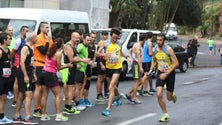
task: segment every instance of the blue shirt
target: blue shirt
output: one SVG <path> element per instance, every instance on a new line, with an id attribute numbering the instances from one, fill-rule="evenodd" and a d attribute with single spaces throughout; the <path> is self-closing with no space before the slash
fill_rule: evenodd
<path id="1" fill-rule="evenodd" d="M 152 56 L 149 56 L 149 51 L 148 44 L 148 40 L 146 40 L 143 46 L 142 51 L 142 63 L 145 63 L 153 61 L 152 60 Z"/>

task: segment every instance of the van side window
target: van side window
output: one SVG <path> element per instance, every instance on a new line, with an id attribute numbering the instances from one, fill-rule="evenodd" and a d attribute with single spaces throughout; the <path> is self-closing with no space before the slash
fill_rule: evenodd
<path id="1" fill-rule="evenodd" d="M 71 33 L 75 31 L 80 30 L 84 32 L 82 33 L 89 33 L 89 29 L 88 24 L 72 23 L 57 23 L 51 22 L 53 23 L 50 23 L 52 35 L 53 40 L 54 39 L 58 37 L 62 37 L 65 42 L 69 41 L 71 36 Z"/>
<path id="2" fill-rule="evenodd" d="M 128 43 L 127 48 L 128 49 L 132 48 L 135 42 L 136 44 L 137 40 L 137 32 L 136 32 L 132 33 L 132 34 L 130 38 Z"/>

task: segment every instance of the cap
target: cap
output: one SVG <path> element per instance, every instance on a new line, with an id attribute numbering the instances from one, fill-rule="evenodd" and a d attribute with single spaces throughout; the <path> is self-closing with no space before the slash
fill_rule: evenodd
<path id="1" fill-rule="evenodd" d="M 102 35 L 108 35 L 108 32 L 106 31 L 102 31 Z"/>

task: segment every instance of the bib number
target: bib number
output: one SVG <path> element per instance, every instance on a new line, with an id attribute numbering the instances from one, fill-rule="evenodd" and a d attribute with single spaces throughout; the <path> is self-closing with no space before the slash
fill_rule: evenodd
<path id="1" fill-rule="evenodd" d="M 11 76 L 11 69 L 9 68 L 3 68 L 3 76 L 1 77 L 8 78 Z"/>

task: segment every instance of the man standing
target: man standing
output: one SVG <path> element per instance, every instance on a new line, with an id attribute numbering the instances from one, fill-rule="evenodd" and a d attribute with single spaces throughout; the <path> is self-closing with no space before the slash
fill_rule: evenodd
<path id="1" fill-rule="evenodd" d="M 32 94 L 34 83 L 33 83 L 36 79 L 36 77 L 34 73 L 34 67 L 32 66 L 33 60 L 33 48 L 32 50 L 33 45 L 37 42 L 37 34 L 33 32 L 29 32 L 26 36 L 27 37 L 27 41 L 25 45 L 23 46 L 21 50 L 20 65 L 18 72 L 18 80 L 19 94 L 17 102 L 16 107 L 15 115 L 13 119 L 15 122 L 19 122 L 23 120 L 20 113 L 21 107 L 22 102 L 25 100 L 25 120 L 24 118 L 25 123 L 30 124 L 32 123 L 31 111 L 30 113 L 32 98 Z"/>
<path id="2" fill-rule="evenodd" d="M 10 46 L 11 39 L 10 35 L 6 33 L 0 33 L 0 124 L 7 124 L 12 122 L 13 121 L 9 119 L 4 115 L 5 109 L 6 95 L 8 91 L 10 86 L 9 87 L 11 73 L 10 56 L 10 52 L 8 48 L 9 44 Z"/>
<path id="3" fill-rule="evenodd" d="M 191 66 L 195 67 L 193 66 L 195 66 L 195 62 L 194 64 L 198 50 L 198 48 L 200 45 L 198 43 L 198 37 L 196 34 L 194 39 L 192 39 L 191 46 L 192 55 L 191 62 Z"/>
<path id="4" fill-rule="evenodd" d="M 73 65 L 73 67 L 71 68 L 69 68 L 69 74 L 68 78 L 67 85 L 68 90 L 66 100 L 65 98 L 65 102 L 64 113 L 67 114 L 80 114 L 80 111 L 74 109 L 72 106 L 73 90 L 74 92 L 75 88 L 74 86 L 76 81 L 75 79 L 76 75 L 76 69 L 79 68 L 81 68 L 75 63 L 82 62 L 89 63 L 89 59 L 82 59 L 77 57 L 77 52 L 76 48 L 80 40 L 80 36 L 78 32 L 74 32 L 71 34 L 71 38 L 70 41 L 67 42 L 64 48 L 64 63 L 72 63 Z"/>
<path id="5" fill-rule="evenodd" d="M 12 68 L 14 83 L 13 87 L 14 97 L 14 101 L 12 103 L 12 107 L 16 107 L 16 103 L 18 96 L 19 92 L 18 91 L 18 82 L 17 75 L 20 61 L 21 49 L 25 44 L 26 42 L 26 33 L 29 32 L 29 27 L 25 26 L 22 26 L 20 30 L 20 38 L 17 38 L 13 46 L 11 54 L 11 59 L 13 63 L 13 67 Z"/>
<path id="6" fill-rule="evenodd" d="M 138 86 L 141 84 L 142 73 L 144 73 L 144 70 L 142 66 L 142 52 L 141 48 L 142 48 L 146 39 L 146 35 L 145 34 L 141 34 L 139 40 L 139 42 L 135 43 L 131 51 L 132 65 L 132 70 L 134 81 L 135 81 L 134 84 L 131 89 L 128 93 L 129 94 L 126 94 L 127 99 L 134 104 L 140 104 L 142 103 L 136 96 Z"/>
<path id="7" fill-rule="evenodd" d="M 105 44 L 100 47 L 98 51 L 100 57 L 104 56 L 106 60 L 106 65 L 105 63 L 106 69 L 106 74 L 109 87 L 109 94 L 108 105 L 107 107 L 102 113 L 103 116 L 110 116 L 110 111 L 112 106 L 113 100 L 115 101 L 117 106 L 121 105 L 121 99 L 123 98 L 120 94 L 117 87 L 118 80 L 122 69 L 122 56 L 130 60 L 122 51 L 121 48 L 121 44 L 118 40 L 120 33 L 121 33 L 118 28 L 113 28 L 111 29 L 110 40 L 107 40 Z M 101 51 L 105 48 L 106 48 L 106 53 L 102 54 L 101 55 Z M 118 97 L 114 100 L 114 96 L 116 96 Z"/>
<path id="8" fill-rule="evenodd" d="M 40 27 L 40 34 L 38 36 L 38 40 L 36 44 L 34 46 L 34 61 L 33 66 L 35 66 L 36 70 L 37 80 L 35 85 L 34 98 L 34 111 L 33 116 L 37 117 L 41 117 L 41 110 L 40 105 L 41 105 L 40 101 L 41 93 L 41 83 L 39 81 L 40 75 L 45 64 L 45 56 L 47 53 L 47 52 L 52 45 L 53 43 L 51 36 L 50 38 L 49 29 L 49 24 L 46 22 L 41 22 Z"/>
<path id="9" fill-rule="evenodd" d="M 179 64 L 177 58 L 174 53 L 173 49 L 165 44 L 165 34 L 161 34 L 163 33 L 157 35 L 157 45 L 154 50 L 154 56 L 152 62 L 151 68 L 149 72 L 150 73 L 151 73 L 154 67 L 157 64 L 158 71 L 156 83 L 156 92 L 159 104 L 162 110 L 163 114 L 159 121 L 160 122 L 164 122 L 169 120 L 169 116 L 167 113 L 166 104 L 163 98 L 164 83 L 165 85 L 166 83 L 167 91 L 167 98 L 169 101 L 173 101 L 175 103 L 177 99 L 175 93 L 174 94 L 175 78 L 175 72 L 176 66 L 177 68 Z"/>
<path id="10" fill-rule="evenodd" d="M 92 62 L 91 66 L 90 64 L 87 64 L 87 67 L 85 73 L 86 76 L 85 77 L 83 86 L 82 90 L 83 88 L 83 94 L 84 100 L 82 100 L 83 105 L 86 105 L 88 107 L 93 107 L 94 105 L 88 98 L 90 86 L 91 83 L 92 69 L 94 63 L 92 63 L 96 60 L 95 51 L 96 53 L 96 48 L 94 44 L 96 39 L 96 33 L 92 32 L 90 34 L 90 42 L 88 46 L 88 59 L 89 57 Z"/>
<path id="11" fill-rule="evenodd" d="M 211 37 L 208 41 L 208 44 L 209 54 L 212 55 L 213 45 L 214 47 L 214 42 Z"/>

